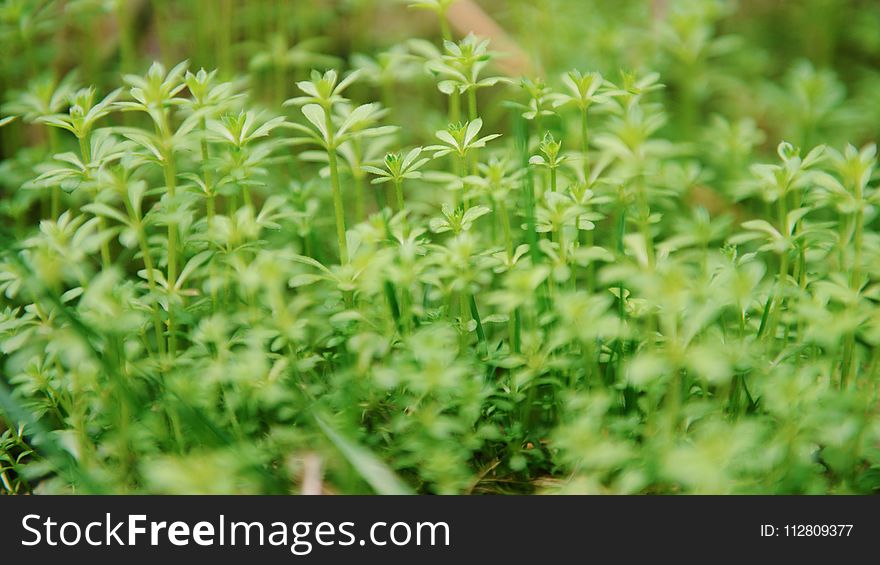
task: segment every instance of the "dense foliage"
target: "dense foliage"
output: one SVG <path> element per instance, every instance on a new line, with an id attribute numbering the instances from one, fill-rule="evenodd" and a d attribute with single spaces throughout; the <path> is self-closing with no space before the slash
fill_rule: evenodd
<path id="1" fill-rule="evenodd" d="M 4 1 L 0 2 L 2 159 L 0 163 L 0 489 L 9 492 L 287 493 L 310 489 L 316 476 L 322 492 L 435 493 L 515 492 L 718 493 L 870 492 L 880 488 L 880 284 L 875 133 L 880 124 L 880 46 L 870 28 L 880 10 L 865 3 L 812 1 L 774 10 L 752 2 L 511 2 L 483 5 L 509 32 L 520 54 L 495 52 L 489 39 L 462 32 L 454 0 L 411 2 Z M 786 37 L 794 21 L 809 39 Z"/>

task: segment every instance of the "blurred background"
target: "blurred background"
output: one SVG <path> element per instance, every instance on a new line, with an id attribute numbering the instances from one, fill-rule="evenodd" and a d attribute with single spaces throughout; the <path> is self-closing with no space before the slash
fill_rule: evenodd
<path id="1" fill-rule="evenodd" d="M 847 135 L 867 136 L 879 119 L 880 2 L 866 0 L 458 0 L 447 12 L 453 34 L 460 38 L 467 30 L 496 34 L 493 46 L 511 51 L 498 66 L 512 74 L 545 75 L 552 78 L 568 69 L 598 70 L 613 80 L 619 69 L 659 71 L 672 102 L 694 99 L 697 115 L 714 112 L 754 116 L 772 138 L 798 135 L 808 138 L 847 124 Z M 406 41 L 415 37 L 438 41 L 441 32 L 435 14 L 402 0 L 5 0 L 0 3 L 0 89 L 6 94 L 47 71 L 59 77 L 78 67 L 81 81 L 107 88 L 118 83 L 120 72 L 143 73 L 153 59 L 170 64 L 189 58 L 192 67 L 218 68 L 224 75 L 245 74 L 268 103 L 292 95 L 294 79 L 315 68 L 379 65 L 374 82 L 405 83 L 412 78 L 405 64 Z M 845 98 L 855 102 L 849 115 L 840 109 Z"/>

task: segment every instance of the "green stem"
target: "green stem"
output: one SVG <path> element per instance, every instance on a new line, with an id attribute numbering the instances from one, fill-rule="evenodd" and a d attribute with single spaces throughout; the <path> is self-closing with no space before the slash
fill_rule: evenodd
<path id="1" fill-rule="evenodd" d="M 477 87 L 473 86 L 467 90 L 468 108 L 469 116 L 469 120 L 473 121 L 477 119 L 477 109 L 476 88 Z"/>
<path id="2" fill-rule="evenodd" d="M 513 353 L 517 352 L 516 341 L 517 333 L 515 312 L 511 312 L 508 318 L 507 324 L 508 326 L 508 338 L 509 342 L 510 352 Z"/>
<path id="3" fill-rule="evenodd" d="M 787 284 L 789 265 L 789 257 L 787 249 L 781 254 L 776 291 L 776 298 L 773 302 L 773 305 L 769 315 L 766 334 L 772 342 L 776 336 L 776 330 L 785 300 L 784 295 Z"/>
<path id="4" fill-rule="evenodd" d="M 411 332 L 413 319 L 412 310 L 412 302 L 410 294 L 410 289 L 405 285 L 400 285 L 400 316 L 402 320 L 401 326 L 404 334 L 408 334 Z"/>
<path id="5" fill-rule="evenodd" d="M 343 202 L 340 185 L 337 158 L 335 148 L 328 148 L 328 153 L 331 181 L 338 245 L 341 264 L 345 265 L 349 263 L 349 258 L 346 238 L 345 215 Z"/>
<path id="6" fill-rule="evenodd" d="M 784 294 L 787 284 L 789 265 L 789 253 L 786 248 L 781 255 L 780 260 L 776 292 L 776 298 L 769 316 L 766 334 L 771 341 L 775 339 L 777 326 L 785 300 Z M 777 201 L 780 229 L 781 233 L 787 234 L 786 222 L 787 210 L 787 194 L 783 193 Z"/>
<path id="7" fill-rule="evenodd" d="M 460 341 L 461 353 L 464 354 L 468 344 L 468 325 L 470 318 L 469 308 L 466 291 L 463 289 L 458 291 L 460 322 Z"/>
<path id="8" fill-rule="evenodd" d="M 515 309 L 512 313 L 513 325 L 513 331 L 511 339 L 511 345 L 513 353 L 519 353 L 521 349 L 521 335 L 522 321 L 520 311 L 519 309 Z"/>
<path id="9" fill-rule="evenodd" d="M 560 261 L 566 266 L 568 261 L 567 254 L 565 236 L 564 229 L 565 231 L 565 226 L 563 225 L 558 227 L 557 232 L 557 242 L 559 246 L 560 252 Z"/>
<path id="10" fill-rule="evenodd" d="M 470 302 L 470 308 L 471 314 L 476 323 L 476 331 L 479 343 L 479 352 L 482 357 L 488 354 L 488 345 L 484 329 L 478 309 L 475 297 L 472 293 L 469 298 Z"/>
<path id="11" fill-rule="evenodd" d="M 402 187 L 402 180 L 395 180 L 394 182 L 396 199 L 398 213 L 404 211 L 404 197 Z"/>
<path id="12" fill-rule="evenodd" d="M 626 206 L 622 204 L 619 213 L 617 228 L 617 250 L 620 257 L 624 257 L 624 241 L 626 222 Z M 618 313 L 621 331 L 626 320 L 625 299 L 624 293 L 625 289 L 622 279 L 618 284 Z M 621 376 L 623 348 L 622 339 L 617 339 L 614 344 L 616 368 L 617 375 Z"/>
<path id="13" fill-rule="evenodd" d="M 211 193 L 206 194 L 206 210 L 207 228 L 209 235 L 213 233 L 213 226 L 214 220 L 216 213 L 216 207 L 215 196 Z"/>
<path id="14" fill-rule="evenodd" d="M 168 238 L 168 263 L 167 280 L 170 292 L 175 287 L 178 275 L 177 264 L 178 242 L 177 243 L 178 236 L 177 223 L 173 220 L 169 220 L 167 234 Z M 168 349 L 172 359 L 176 356 L 177 346 L 176 328 L 171 304 L 169 304 L 168 315 Z M 176 192 L 174 167 L 169 154 L 165 160 L 164 173 L 169 196 L 173 200 Z"/>
<path id="15" fill-rule="evenodd" d="M 171 144 L 172 134 L 169 123 L 169 118 L 166 110 L 159 113 L 161 118 L 157 126 L 163 139 L 163 171 L 169 203 L 172 209 L 168 222 L 167 231 L 168 248 L 167 253 L 168 262 L 167 279 L 169 292 L 173 292 L 176 285 L 178 273 L 178 229 L 177 222 L 173 219 L 176 195 L 176 172 L 173 149 Z M 177 339 L 175 321 L 171 304 L 169 302 L 168 315 L 168 351 L 172 359 L 176 358 L 177 346 Z"/>
<path id="16" fill-rule="evenodd" d="M 141 219 L 136 212 L 129 199 L 125 196 L 124 200 L 126 209 L 136 232 L 142 256 L 142 260 L 146 271 L 148 287 L 150 293 L 154 298 L 157 294 L 154 272 L 154 267 L 146 234 Z M 165 356 L 165 341 L 163 335 L 161 318 L 157 302 L 152 314 L 154 328 L 157 344 L 161 358 Z"/>
<path id="17" fill-rule="evenodd" d="M 209 234 L 212 234 L 213 223 L 215 212 L 215 197 L 213 191 L 213 184 L 211 171 L 209 165 L 210 154 L 206 136 L 207 132 L 207 127 L 206 120 L 203 116 L 200 120 L 200 126 L 203 136 L 200 143 L 201 159 L 201 165 L 206 196 L 206 205 L 207 225 Z"/>
<path id="18" fill-rule="evenodd" d="M 853 249 L 853 260 L 850 283 L 852 291 L 859 294 L 862 286 L 862 263 L 863 245 L 864 213 L 861 184 L 857 182 L 855 188 L 855 199 L 858 204 L 858 208 L 854 214 L 852 239 Z M 841 389 L 845 388 L 853 377 L 856 369 L 855 354 L 856 345 L 855 336 L 855 331 L 850 331 L 846 337 L 844 348 L 844 358 L 841 366 L 840 385 Z"/>
<path id="19" fill-rule="evenodd" d="M 349 262 L 348 247 L 347 246 L 345 222 L 345 212 L 340 183 L 335 141 L 334 138 L 334 127 L 331 117 L 331 110 L 329 106 L 325 106 L 324 109 L 327 134 L 326 150 L 327 150 L 329 163 L 337 236 L 340 259 L 340 264 L 347 265 Z M 348 303 L 348 296 L 346 300 Z"/>
<path id="20" fill-rule="evenodd" d="M 584 172 L 586 182 L 589 181 L 590 173 L 589 148 L 588 113 L 586 108 L 581 110 L 581 136 Z"/>
<path id="21" fill-rule="evenodd" d="M 88 137 L 90 132 L 86 132 L 84 136 L 78 138 L 79 146 L 83 163 L 88 172 L 91 166 L 91 162 L 90 143 Z M 102 269 L 109 270 L 112 264 L 108 239 L 103 239 L 101 243 L 100 250 L 102 261 Z M 104 232 L 106 229 L 106 222 L 104 216 L 95 215 L 97 220 L 99 232 Z"/>
<path id="22" fill-rule="evenodd" d="M 453 124 L 460 122 L 461 110 L 461 103 L 459 94 L 456 89 L 452 94 L 449 95 L 449 107 L 448 112 L 449 122 Z"/>
<path id="23" fill-rule="evenodd" d="M 642 236 L 644 240 L 649 266 L 653 268 L 655 264 L 655 256 L 653 240 L 650 224 L 650 206 L 644 181 L 641 177 L 638 180 L 638 194 L 640 210 L 639 225 Z"/>
<path id="24" fill-rule="evenodd" d="M 87 132 L 83 137 L 78 137 L 79 146 L 81 153 L 83 164 L 87 169 L 90 167 L 91 159 L 90 147 L 88 139 L 87 140 L 88 134 Z"/>
<path id="25" fill-rule="evenodd" d="M 456 161 L 456 172 L 460 178 L 462 185 L 462 201 L 465 208 L 466 209 L 470 207 L 469 199 L 466 195 L 467 190 L 465 181 L 467 174 L 467 155 L 462 153 Z"/>
<path id="26" fill-rule="evenodd" d="M 61 202 L 61 188 L 58 186 L 53 186 L 51 193 L 51 202 L 50 211 L 52 219 L 57 219 L 60 214 Z M 54 127 L 49 126 L 48 129 L 48 136 L 50 153 L 53 157 L 58 151 L 58 130 Z"/>
<path id="27" fill-rule="evenodd" d="M 840 220 L 838 227 L 837 250 L 837 267 L 839 270 L 843 270 L 846 263 L 846 245 L 849 240 L 848 234 L 849 226 L 848 218 L 845 217 Z"/>
<path id="28" fill-rule="evenodd" d="M 508 257 L 512 258 L 514 253 L 510 219 L 508 210 L 506 204 L 503 199 L 498 201 L 497 206 L 501 218 L 502 232 L 504 237 L 505 247 Z"/>
<path id="29" fill-rule="evenodd" d="M 863 236 L 864 224 L 864 208 L 863 208 L 861 191 L 859 188 L 856 193 L 856 199 L 859 204 L 859 208 L 855 213 L 854 221 L 853 242 L 853 250 L 854 254 L 851 278 L 851 289 L 858 292 L 861 288 L 862 284 L 862 273 Z"/>

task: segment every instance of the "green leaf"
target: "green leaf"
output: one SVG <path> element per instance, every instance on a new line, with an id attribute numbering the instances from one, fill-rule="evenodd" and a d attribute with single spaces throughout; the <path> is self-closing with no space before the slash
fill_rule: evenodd
<path id="1" fill-rule="evenodd" d="M 128 225 L 130 221 L 128 217 L 123 214 L 119 211 L 103 203 L 95 202 L 84 206 L 83 205 L 82 209 L 92 214 L 114 219 L 124 225 Z"/>
<path id="2" fill-rule="evenodd" d="M 479 132 L 482 128 L 483 122 L 481 118 L 477 118 L 470 122 L 467 127 L 464 138 L 464 145 L 467 146 L 475 139 Z"/>
<path id="3" fill-rule="evenodd" d="M 373 113 L 377 106 L 375 103 L 369 103 L 357 107 L 347 116 L 337 132 L 337 136 L 341 136 L 345 133 L 352 127 L 358 123 L 363 121 Z"/>
<path id="4" fill-rule="evenodd" d="M 193 273 L 196 269 L 206 262 L 213 253 L 212 251 L 203 251 L 190 259 L 181 271 L 175 283 L 175 288 L 179 290 L 182 288 L 186 281 Z"/>
<path id="5" fill-rule="evenodd" d="M 379 495 L 406 495 L 413 494 L 412 490 L 383 462 L 370 451 L 346 438 L 332 428 L 317 414 L 313 414 L 318 425 L 324 433 L 360 475 L 374 490 Z"/>
<path id="6" fill-rule="evenodd" d="M 327 276 L 308 273 L 304 273 L 293 276 L 290 280 L 288 284 L 291 288 L 296 288 L 310 285 L 322 280 L 326 280 Z"/>
<path id="7" fill-rule="evenodd" d="M 329 140 L 329 135 L 326 124 L 326 117 L 324 109 L 320 106 L 316 104 L 308 104 L 301 109 L 303 114 L 314 127 L 320 132 L 325 142 Z"/>

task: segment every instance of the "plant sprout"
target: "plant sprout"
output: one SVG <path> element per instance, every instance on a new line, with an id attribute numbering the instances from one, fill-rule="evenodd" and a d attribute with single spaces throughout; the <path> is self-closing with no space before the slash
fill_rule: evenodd
<path id="1" fill-rule="evenodd" d="M 378 176 L 371 183 L 376 184 L 394 182 L 398 211 L 403 211 L 405 207 L 402 186 L 404 180 L 422 178 L 419 170 L 431 159 L 427 158 L 419 158 L 423 150 L 420 146 L 411 150 L 404 156 L 397 153 L 388 153 L 383 160 L 384 170 L 370 166 L 364 166 L 363 170 Z"/>
<path id="2" fill-rule="evenodd" d="M 310 123 L 314 130 L 299 124 L 292 124 L 295 128 L 307 134 L 312 142 L 322 146 L 327 153 L 329 162 L 340 260 L 343 265 L 349 262 L 348 246 L 346 240 L 345 217 L 337 157 L 337 148 L 346 140 L 345 135 L 351 126 L 371 111 L 372 106 L 368 104 L 358 107 L 340 127 L 337 131 L 332 121 L 333 105 L 345 102 L 341 94 L 358 76 L 354 72 L 339 82 L 337 72 L 331 70 L 321 75 L 314 71 L 311 80 L 297 83 L 297 85 L 307 96 L 294 98 L 286 101 L 285 105 L 293 104 L 302 106 L 302 113 Z"/>

